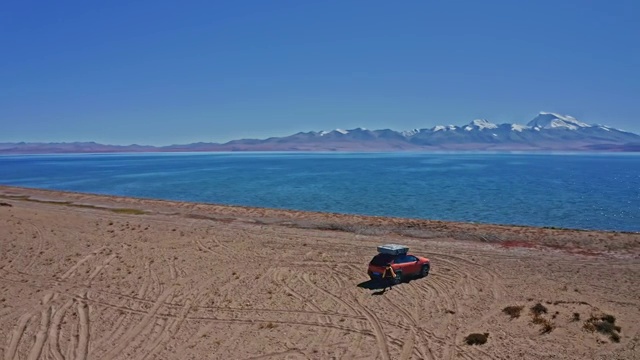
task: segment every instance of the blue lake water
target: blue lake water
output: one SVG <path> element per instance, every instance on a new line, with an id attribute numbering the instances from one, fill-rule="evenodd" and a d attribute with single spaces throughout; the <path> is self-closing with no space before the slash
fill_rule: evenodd
<path id="1" fill-rule="evenodd" d="M 543 154 L 469 153 L 162 153 L 158 154 L 108 154 L 0 156 L 0 184 L 104 194 L 224 204 L 343 213 L 489 223 L 626 231 L 640 231 L 640 154 Z"/>

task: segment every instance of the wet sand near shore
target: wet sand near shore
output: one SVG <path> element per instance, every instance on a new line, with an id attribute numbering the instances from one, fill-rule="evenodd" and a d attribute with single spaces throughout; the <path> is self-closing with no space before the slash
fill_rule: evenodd
<path id="1" fill-rule="evenodd" d="M 0 359 L 492 359 L 639 359 L 640 351 L 640 234 L 586 231 L 462 223 L 265 209 L 70 193 L 0 186 Z M 426 278 L 411 279 L 384 292 L 368 281 L 366 266 L 381 243 L 408 244 L 412 253 L 429 257 L 433 266 Z M 472 333 L 487 335 L 485 344 L 468 345 L 466 339 Z"/>

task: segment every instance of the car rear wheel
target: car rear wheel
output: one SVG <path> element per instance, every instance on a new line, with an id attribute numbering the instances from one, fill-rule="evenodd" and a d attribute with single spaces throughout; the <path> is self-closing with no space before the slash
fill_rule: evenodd
<path id="1" fill-rule="evenodd" d="M 423 265 L 420 272 L 420 277 L 424 277 L 428 276 L 430 268 L 429 265 Z"/>
<path id="2" fill-rule="evenodd" d="M 396 273 L 396 277 L 393 279 L 393 283 L 395 284 L 399 284 L 401 283 L 403 278 L 402 277 L 402 273 L 401 271 L 397 271 Z"/>

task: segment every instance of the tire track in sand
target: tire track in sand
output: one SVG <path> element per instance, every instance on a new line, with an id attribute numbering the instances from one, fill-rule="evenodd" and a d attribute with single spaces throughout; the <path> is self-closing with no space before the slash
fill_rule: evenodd
<path id="1" fill-rule="evenodd" d="M 152 355 L 158 350 L 160 349 L 160 344 L 169 340 L 176 332 L 191 308 L 192 299 L 187 299 L 184 304 L 178 317 L 173 319 L 165 318 L 159 318 L 160 324 L 156 324 L 156 328 L 161 328 L 157 331 L 154 331 L 154 337 L 148 339 L 141 355 L 140 355 L 135 359 L 143 360 Z M 173 283 L 177 280 L 178 274 L 175 268 L 174 259 L 175 258 L 167 256 L 166 252 L 163 252 L 163 256 L 167 265 L 172 283 Z M 167 303 L 171 303 L 183 297 L 181 296 L 172 297 L 173 295 L 167 298 Z"/>
<path id="2" fill-rule="evenodd" d="M 21 316 L 9 342 L 8 348 L 5 354 L 5 359 L 10 359 L 15 358 L 18 347 L 22 339 L 22 334 L 25 332 L 28 320 L 33 316 L 33 311 L 40 308 L 40 325 L 34 337 L 34 342 L 31 346 L 26 359 L 29 360 L 34 360 L 44 357 L 48 358 L 50 355 L 57 360 L 62 360 L 66 357 L 62 355 L 59 345 L 59 339 L 60 325 L 65 314 L 69 307 L 74 303 L 74 299 L 69 300 L 63 304 L 60 310 L 54 312 L 54 305 L 48 305 L 51 300 L 57 298 L 58 294 L 48 290 L 41 301 L 40 306 Z M 87 356 L 89 334 L 88 315 L 86 301 L 80 303 L 85 306 L 83 310 L 79 304 L 80 328 L 80 346 L 85 347 L 70 353 L 67 358 L 75 357 L 81 360 L 85 360 Z M 62 280 L 66 279 L 72 275 L 78 267 L 99 253 L 104 248 L 100 248 L 80 260 L 58 279 Z M 93 276 L 88 277 L 90 281 L 100 271 L 96 271 Z M 47 351 L 43 352 L 46 344 L 49 344 Z M 86 299 L 86 288 L 82 296 Z"/>
<path id="3" fill-rule="evenodd" d="M 74 322 L 71 327 L 71 331 L 70 335 L 71 335 L 70 341 L 67 347 L 67 349 L 65 357 L 67 360 L 74 360 L 75 358 L 75 352 L 77 345 L 77 340 L 78 324 Z"/>
<path id="4" fill-rule="evenodd" d="M 41 252 L 43 252 L 43 248 L 45 243 L 45 239 L 44 238 L 43 233 L 38 226 L 31 222 L 27 223 L 34 228 L 37 235 L 34 237 L 38 239 L 37 249 L 31 253 L 30 260 L 28 264 L 24 267 L 23 271 L 26 272 L 35 264 Z"/>
<path id="5" fill-rule="evenodd" d="M 171 337 L 170 330 L 177 322 L 181 322 L 180 317 L 183 313 L 185 317 L 191 306 L 191 301 L 187 300 L 181 309 L 181 314 L 170 318 L 156 317 L 154 324 L 147 327 L 146 332 L 141 333 L 139 337 L 143 339 L 139 344 L 134 344 L 135 348 L 133 351 L 137 354 L 134 358 L 139 360 L 145 358 L 151 354 L 153 350 L 157 348 L 163 339 L 168 339 Z M 172 284 L 176 284 L 177 274 L 172 265 L 173 258 L 168 259 L 165 252 L 162 253 L 165 260 L 165 264 L 168 268 Z M 169 304 L 175 301 L 179 301 L 184 295 L 177 295 L 175 290 L 164 302 L 165 308 L 170 308 Z M 161 281 L 155 272 L 152 273 L 157 285 Z M 164 292 L 163 287 L 156 285 L 160 292 Z M 185 313 L 185 307 L 187 310 Z"/>
<path id="6" fill-rule="evenodd" d="M 75 360 L 86 360 L 88 353 L 89 343 L 90 337 L 89 330 L 90 332 L 89 321 L 88 305 L 86 301 L 79 301 L 77 305 L 77 309 L 79 321 L 79 335 L 78 342 L 75 354 Z M 85 300 L 87 296 L 86 290 L 82 296 Z"/>
<path id="7" fill-rule="evenodd" d="M 93 257 L 95 256 L 101 251 L 107 247 L 103 246 L 87 255 L 76 263 L 61 276 L 60 279 L 63 280 L 71 276 L 77 269 L 79 267 L 83 264 L 88 261 Z"/>
<path id="8" fill-rule="evenodd" d="M 158 311 L 163 305 L 167 298 L 172 295 L 175 289 L 175 286 L 171 286 L 162 293 L 157 299 L 154 305 L 137 325 L 127 331 L 120 342 L 106 353 L 102 359 L 109 360 L 114 358 L 118 355 L 133 341 L 135 337 L 143 331 L 147 327 Z"/>
<path id="9" fill-rule="evenodd" d="M 49 325 L 50 313 L 50 307 L 47 305 L 53 296 L 53 292 L 49 292 L 44 295 L 40 304 L 47 307 L 41 309 L 41 326 L 35 337 L 35 342 L 30 351 L 29 360 L 31 360 L 35 355 L 35 359 L 39 357 L 46 339 L 47 331 Z M 16 326 L 11 334 L 11 338 L 5 351 L 5 360 L 12 360 L 18 358 L 17 350 L 25 332 L 27 326 L 34 314 L 31 312 L 27 312 L 20 317 Z"/>
<path id="10" fill-rule="evenodd" d="M 106 353 L 108 349 L 102 349 L 106 346 L 111 345 L 111 349 L 115 346 L 128 329 L 127 325 L 135 323 L 131 314 L 139 314 L 144 317 L 147 313 L 142 305 L 147 304 L 153 308 L 154 301 L 144 299 L 150 291 L 151 277 L 151 261 L 143 259 L 141 261 L 137 261 L 137 263 L 143 262 L 143 269 L 144 277 L 137 291 L 137 297 L 123 296 L 124 300 L 120 302 L 120 305 L 115 305 L 102 301 L 87 299 L 102 306 L 110 307 L 118 311 L 120 316 L 114 325 L 112 331 L 101 339 L 95 347 L 94 352 L 98 357 L 104 356 L 103 351 Z M 132 308 L 125 306 L 129 303 L 131 303 Z"/>
<path id="11" fill-rule="evenodd" d="M 41 311 L 41 320 L 39 329 L 35 336 L 35 341 L 30 350 L 27 360 L 35 360 L 39 359 L 46 340 L 49 328 L 51 312 L 51 307 L 47 307 Z"/>
<path id="12" fill-rule="evenodd" d="M 169 324 L 167 332 L 163 332 L 162 335 L 157 338 L 151 345 L 148 349 L 148 352 L 143 355 L 140 359 L 145 360 L 156 353 L 161 349 L 160 345 L 167 342 L 170 339 L 178 332 L 182 324 L 186 319 L 188 314 L 192 307 L 192 301 L 189 299 L 187 299 L 181 311 L 178 315 L 178 318 L 175 319 Z"/>
<path id="13" fill-rule="evenodd" d="M 411 325 L 411 335 L 408 341 L 404 344 L 400 359 L 405 360 L 409 359 L 413 351 L 414 345 L 416 350 L 421 359 L 425 359 L 434 360 L 433 355 L 429 356 L 424 347 L 426 341 L 423 336 L 419 325 L 417 321 L 411 313 L 402 306 L 393 303 L 388 297 L 383 297 L 384 301 L 388 303 L 390 308 L 397 312 L 404 319 Z M 405 284 L 410 287 L 411 287 L 411 284 Z"/>
<path id="14" fill-rule="evenodd" d="M 32 315 L 29 313 L 24 314 L 19 318 L 18 323 L 14 329 L 11 335 L 11 339 L 8 346 L 5 351 L 5 360 L 14 360 L 16 357 L 16 353 L 18 345 L 24 333 L 26 327 Z"/>
<path id="15" fill-rule="evenodd" d="M 22 224 L 23 219 L 16 219 L 13 223 L 13 225 L 18 227 L 19 233 L 24 240 L 20 241 L 19 237 L 14 241 L 12 245 L 16 245 L 14 244 L 17 243 L 21 245 L 25 245 L 29 242 L 25 228 Z M 23 258 L 23 253 L 26 252 L 26 246 L 20 246 L 17 252 L 7 263 L 2 269 L 7 271 L 12 269 L 16 269 L 16 260 Z"/>
<path id="16" fill-rule="evenodd" d="M 281 286 L 285 291 L 289 295 L 295 298 L 303 304 L 303 306 L 306 306 L 319 313 L 322 314 L 325 312 L 313 302 L 308 299 L 304 296 L 292 289 L 289 285 L 285 280 L 284 275 L 284 268 L 277 268 L 271 275 Z M 331 332 L 330 324 L 330 320 L 325 321 L 323 320 L 319 320 L 320 325 L 321 324 Z M 317 337 L 308 344 L 309 347 L 315 347 L 315 344 L 321 342 L 321 338 Z M 296 274 L 299 272 L 293 272 Z M 291 277 L 287 278 L 291 280 Z"/>
<path id="17" fill-rule="evenodd" d="M 364 306 L 358 302 L 356 297 L 354 302 L 359 308 L 362 312 L 367 318 L 374 330 L 374 333 L 382 359 L 385 360 L 391 360 L 386 338 L 385 334 L 379 321 L 377 317 L 372 313 Z"/>
<path id="18" fill-rule="evenodd" d="M 137 292 L 136 297 L 125 295 L 120 295 L 121 298 L 125 298 L 120 303 L 115 305 L 101 301 L 89 299 L 88 300 L 103 306 L 113 308 L 118 311 L 120 315 L 116 321 L 111 332 L 107 334 L 95 344 L 94 354 L 99 354 L 103 351 L 103 347 L 118 341 L 126 330 L 125 324 L 128 322 L 131 314 L 147 314 L 141 308 L 140 303 L 152 304 L 152 301 L 144 299 L 147 294 L 150 281 L 150 262 L 145 262 L 144 267 L 144 279 L 140 285 Z M 138 305 L 135 309 L 126 307 L 127 304 L 133 302 L 133 306 Z"/>
<path id="19" fill-rule="evenodd" d="M 335 298 L 332 294 L 318 286 L 312 281 L 308 273 L 303 273 L 302 278 L 303 282 L 326 295 L 335 300 Z M 325 335 L 318 339 L 320 345 L 330 343 L 336 336 L 336 329 L 332 328 L 329 328 Z M 319 318 L 319 322 L 323 324 L 332 324 L 332 320 L 331 316 L 327 315 L 325 311 L 323 311 L 323 316 Z M 342 303 L 338 301 L 339 304 Z"/>
<path id="20" fill-rule="evenodd" d="M 75 300 L 71 299 L 64 303 L 61 308 L 55 311 L 52 318 L 51 325 L 49 329 L 48 341 L 49 347 L 49 352 L 55 360 L 64 360 L 64 357 L 61 352 L 59 341 L 59 336 L 61 324 L 63 318 L 67 310 L 73 305 L 74 301 Z"/>

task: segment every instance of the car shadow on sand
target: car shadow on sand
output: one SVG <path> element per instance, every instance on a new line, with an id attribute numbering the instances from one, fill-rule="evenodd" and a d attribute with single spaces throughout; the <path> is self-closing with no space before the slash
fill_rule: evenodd
<path id="1" fill-rule="evenodd" d="M 372 295 L 380 295 L 384 294 L 387 288 L 391 289 L 386 281 L 370 279 L 370 280 L 365 281 L 358 284 L 357 287 L 366 289 L 373 290 Z M 405 278 L 398 284 L 393 285 L 393 287 L 399 286 L 406 283 L 410 283 L 412 281 L 417 280 L 417 278 Z"/>
<path id="2" fill-rule="evenodd" d="M 371 279 L 363 282 L 357 285 L 358 287 L 363 288 L 370 290 L 380 290 L 386 288 L 384 287 L 388 287 L 387 283 L 380 280 L 375 280 Z"/>

